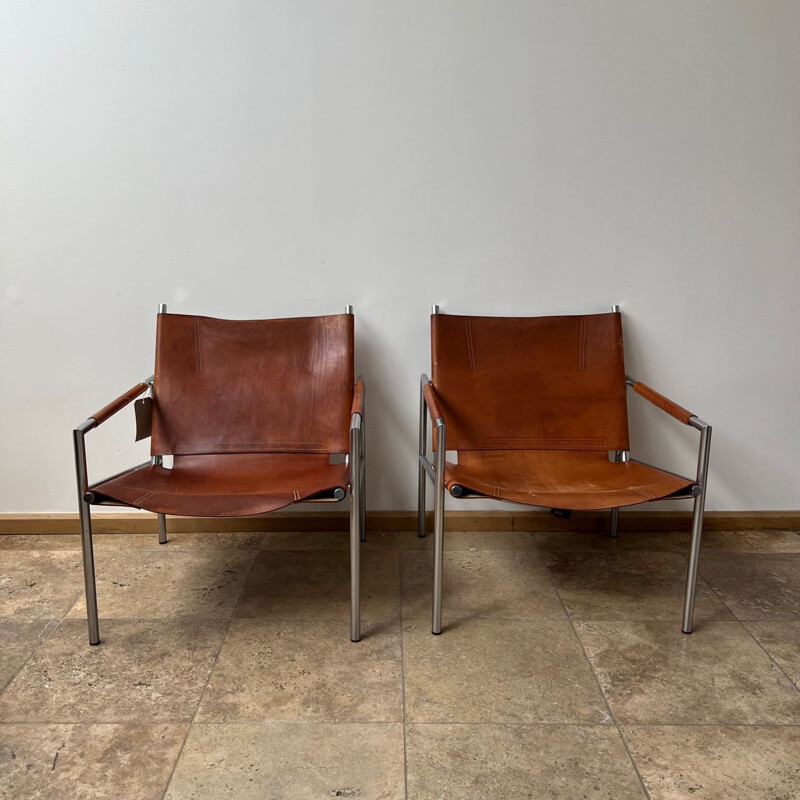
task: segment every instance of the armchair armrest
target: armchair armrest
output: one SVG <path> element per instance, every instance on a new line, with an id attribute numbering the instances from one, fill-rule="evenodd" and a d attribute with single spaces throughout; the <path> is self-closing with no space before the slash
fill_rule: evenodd
<path id="1" fill-rule="evenodd" d="M 690 420 L 696 416 L 691 412 L 664 396 L 654 390 L 645 384 L 627 377 L 626 382 L 634 391 L 652 404 L 679 421 L 687 425 L 691 425 Z"/>
<path id="2" fill-rule="evenodd" d="M 359 376 L 354 385 L 353 399 L 351 409 L 351 418 L 353 414 L 359 414 L 362 418 L 364 415 L 364 405 L 365 385 L 363 376 Z"/>
<path id="3" fill-rule="evenodd" d="M 444 423 L 444 416 L 439 405 L 438 399 L 433 385 L 427 376 L 424 373 L 421 377 L 421 385 L 424 401 L 431 419 L 435 425 Z"/>
<path id="4" fill-rule="evenodd" d="M 126 392 L 90 416 L 87 421 L 93 420 L 94 424 L 85 429 L 90 429 L 99 425 L 115 414 L 134 400 L 151 386 L 152 378 L 135 385 Z"/>

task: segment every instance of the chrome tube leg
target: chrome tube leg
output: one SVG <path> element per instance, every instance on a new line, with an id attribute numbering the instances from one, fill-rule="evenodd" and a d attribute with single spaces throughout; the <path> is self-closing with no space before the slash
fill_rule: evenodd
<path id="1" fill-rule="evenodd" d="M 367 537 L 366 522 L 366 461 L 365 442 L 366 438 L 365 427 L 365 423 L 362 416 L 361 430 L 360 437 L 361 441 L 360 460 L 360 465 L 359 469 L 360 475 L 359 507 L 360 541 L 365 542 Z"/>
<path id="2" fill-rule="evenodd" d="M 426 536 L 426 487 L 427 475 L 422 463 L 418 461 L 418 537 L 423 538 Z M 427 446 L 427 411 L 422 389 L 420 389 L 420 411 L 419 434 L 419 456 L 426 456 Z"/>
<path id="3" fill-rule="evenodd" d="M 159 544 L 163 544 L 167 543 L 167 537 L 166 514 L 158 514 L 158 538 Z"/>
<path id="4" fill-rule="evenodd" d="M 88 629 L 89 643 L 94 646 L 100 643 L 98 611 L 97 606 L 95 569 L 94 564 L 90 505 L 85 498 L 88 490 L 85 448 L 84 431 L 79 428 L 74 431 L 74 444 L 76 468 L 83 566 Z"/>
<path id="5" fill-rule="evenodd" d="M 444 514 L 445 507 L 444 476 L 446 447 L 445 440 L 445 428 L 443 424 L 439 425 L 437 420 L 437 437 L 435 453 L 435 470 L 436 480 L 434 504 L 434 550 L 433 585 L 432 633 L 439 635 L 442 630 L 442 584 L 443 562 Z"/>
<path id="6" fill-rule="evenodd" d="M 90 507 L 88 503 L 81 501 L 80 508 L 81 536 L 85 591 L 89 642 L 93 646 L 100 643 L 98 608 L 97 604 L 95 571 L 93 555 L 92 533 Z"/>
<path id="7" fill-rule="evenodd" d="M 703 423 L 694 427 L 700 427 L 701 433 L 697 483 L 700 487 L 700 492 L 694 499 L 692 530 L 685 594 L 682 625 L 682 630 L 686 635 L 693 631 L 693 622 L 696 586 L 702 535 L 704 510 L 710 447 L 711 427 Z"/>
<path id="8" fill-rule="evenodd" d="M 351 475 L 350 532 L 350 640 L 357 643 L 361 638 L 360 625 L 360 577 L 361 505 L 362 486 L 361 475 L 360 440 L 360 430 L 356 428 L 350 431 Z"/>
<path id="9" fill-rule="evenodd" d="M 616 507 L 611 509 L 609 534 L 610 538 L 618 538 L 618 526 L 619 508 Z M 614 463 L 618 463 L 627 461 L 627 455 L 625 451 L 616 450 L 613 457 Z M 612 312 L 619 312 L 619 306 L 612 306 Z"/>
<path id="10" fill-rule="evenodd" d="M 362 463 L 361 468 L 361 484 L 359 494 L 359 517 L 360 541 L 363 542 L 367 540 L 366 521 L 366 474 L 365 463 Z"/>

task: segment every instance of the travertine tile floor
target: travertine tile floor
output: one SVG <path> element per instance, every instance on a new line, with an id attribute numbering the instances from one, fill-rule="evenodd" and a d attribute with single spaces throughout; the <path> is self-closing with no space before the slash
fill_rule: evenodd
<path id="1" fill-rule="evenodd" d="M 0 798 L 309 800 L 342 796 L 370 800 L 520 800 L 526 798 L 703 798 L 787 800 L 800 797 L 800 537 L 794 532 L 707 533 L 703 549 L 695 633 L 686 638 L 679 629 L 688 534 L 622 534 L 616 542 L 596 533 L 447 533 L 445 563 L 445 634 L 429 635 L 431 543 L 412 534 L 372 533 L 362 552 L 364 640 L 348 642 L 347 534 L 183 534 L 160 547 L 155 536 L 97 536 L 96 549 L 102 645 L 87 644 L 78 537 L 0 536 Z"/>

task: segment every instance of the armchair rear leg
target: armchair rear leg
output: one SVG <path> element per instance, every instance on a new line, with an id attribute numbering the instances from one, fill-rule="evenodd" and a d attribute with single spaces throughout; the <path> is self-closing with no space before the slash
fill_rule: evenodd
<path id="1" fill-rule="evenodd" d="M 365 430 L 365 424 L 362 419 L 361 437 L 362 441 L 362 445 L 360 469 L 359 515 L 360 533 L 360 541 L 365 542 L 367 537 L 366 522 L 366 456 L 364 448 Z"/>
<path id="2" fill-rule="evenodd" d="M 426 484 L 427 476 L 421 463 L 418 468 L 419 472 L 418 501 L 418 519 L 417 534 L 420 539 L 426 537 Z"/>
<path id="3" fill-rule="evenodd" d="M 610 538 L 617 538 L 618 534 L 618 527 L 619 507 L 611 508 L 610 519 L 610 525 L 609 534 Z"/>
<path id="4" fill-rule="evenodd" d="M 163 544 L 167 543 L 167 539 L 166 514 L 157 514 L 158 522 L 158 538 L 159 544 Z"/>
<path id="5" fill-rule="evenodd" d="M 417 533 L 418 537 L 423 538 L 426 536 L 426 488 L 427 474 L 420 460 L 418 466 L 418 528 Z M 424 396 L 420 390 L 419 450 L 419 457 L 426 457 L 427 441 L 427 411 Z"/>

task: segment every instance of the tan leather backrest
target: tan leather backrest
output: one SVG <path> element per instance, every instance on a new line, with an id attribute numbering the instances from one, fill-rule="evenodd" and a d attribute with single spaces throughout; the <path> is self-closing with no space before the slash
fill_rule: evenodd
<path id="1" fill-rule="evenodd" d="M 526 449 L 629 450 L 621 316 L 618 312 L 597 315 L 517 318 L 479 317 L 438 314 L 431 316 L 432 340 L 432 378 L 447 425 L 447 450 Z"/>
<path id="2" fill-rule="evenodd" d="M 152 436 L 152 454 L 190 454 L 236 452 L 295 452 L 340 453 L 349 450 L 349 416 L 354 384 L 353 318 L 352 314 L 288 319 L 235 321 L 175 314 L 158 314 Z"/>

